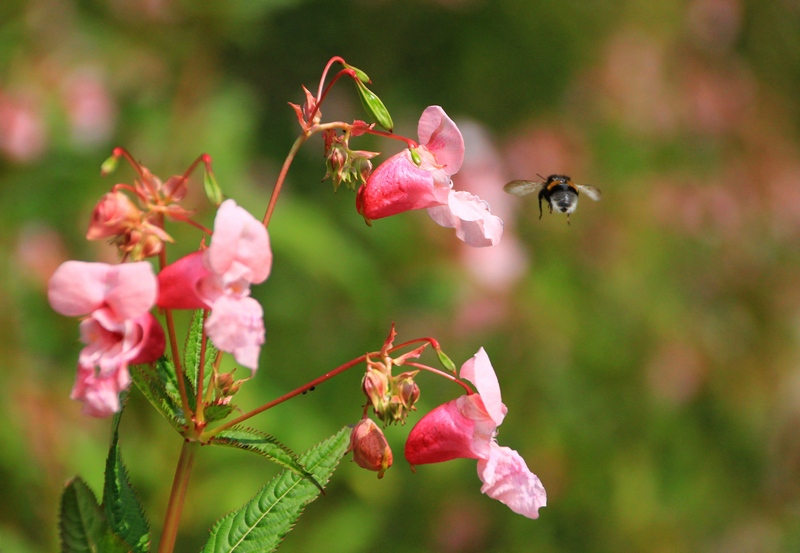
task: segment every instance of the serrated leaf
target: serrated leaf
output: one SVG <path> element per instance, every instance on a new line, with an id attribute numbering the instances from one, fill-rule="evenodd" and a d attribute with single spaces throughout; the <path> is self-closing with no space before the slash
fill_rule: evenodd
<path id="1" fill-rule="evenodd" d="M 129 481 L 126 467 L 122 461 L 119 443 L 119 423 L 121 419 L 121 412 L 114 417 L 112 441 L 106 463 L 103 502 L 102 507 L 107 521 L 112 531 L 124 541 L 128 546 L 127 550 L 136 553 L 145 553 L 149 551 L 150 539 L 150 528 L 141 504 Z"/>
<path id="2" fill-rule="evenodd" d="M 321 491 L 307 479 L 292 471 L 286 470 L 266 485 L 246 504 L 239 510 L 224 517 L 211 529 L 211 536 L 202 553 L 263 553 L 275 550 L 296 522 L 306 505 L 318 497 Z M 299 460 L 319 483 L 326 484 L 345 452 L 349 443 L 350 428 L 344 428 L 337 434 L 301 455 Z"/>
<path id="3" fill-rule="evenodd" d="M 114 536 L 108 524 L 93 492 L 79 476 L 67 484 L 61 497 L 59 521 L 59 530 L 62 553 L 124 553 L 129 550 L 118 538 Z"/>
<path id="4" fill-rule="evenodd" d="M 227 404 L 213 404 L 205 408 L 204 413 L 206 423 L 208 424 L 225 419 L 236 407 L 235 405 L 229 403 Z"/>
<path id="5" fill-rule="evenodd" d="M 183 358 L 185 379 L 188 385 L 187 390 L 191 409 L 196 409 L 196 396 L 202 347 L 202 338 L 204 315 L 204 310 L 196 310 L 193 315 L 185 345 Z M 206 390 L 212 374 L 213 363 L 218 351 L 213 345 L 210 340 L 206 340 L 206 346 L 204 368 L 204 381 L 201 389 Z"/>
<path id="6" fill-rule="evenodd" d="M 285 468 L 294 471 L 299 475 L 308 478 L 321 490 L 322 486 L 315 480 L 313 476 L 300 462 L 295 454 L 271 435 L 250 428 L 238 427 L 222 431 L 213 437 L 210 443 L 218 445 L 233 447 L 256 453 Z"/>
<path id="7" fill-rule="evenodd" d="M 153 406 L 180 432 L 185 423 L 179 397 L 175 397 L 168 392 L 164 376 L 148 365 L 138 365 L 130 367 L 132 381 Z"/>

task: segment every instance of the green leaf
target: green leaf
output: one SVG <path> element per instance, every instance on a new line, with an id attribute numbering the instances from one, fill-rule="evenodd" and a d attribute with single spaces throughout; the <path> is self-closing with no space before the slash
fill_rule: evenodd
<path id="1" fill-rule="evenodd" d="M 119 425 L 121 418 L 121 412 L 114 416 L 112 441 L 106 463 L 103 502 L 105 516 L 113 532 L 123 540 L 128 546 L 127 550 L 137 553 L 145 553 L 149 551 L 150 539 L 150 532 L 149 525 L 139 500 L 128 479 L 127 470 L 122 460 L 119 445 Z"/>
<path id="2" fill-rule="evenodd" d="M 246 504 L 239 510 L 224 517 L 211 529 L 211 536 L 202 553 L 263 553 L 275 550 L 286 535 L 293 527 L 306 505 L 318 497 L 321 491 L 308 480 L 287 469 L 265 486 Z M 321 484 L 326 484 L 345 452 L 349 443 L 350 428 L 344 428 L 337 434 L 301 455 L 299 460 Z"/>
<path id="3" fill-rule="evenodd" d="M 93 492 L 81 478 L 77 477 L 67 484 L 61 498 L 59 521 L 59 529 L 62 553 L 124 553 L 129 550 L 120 539 L 113 535 Z"/>
<path id="4" fill-rule="evenodd" d="M 196 310 L 193 315 L 186 341 L 183 356 L 185 379 L 188 385 L 187 390 L 191 409 L 196 409 L 196 396 L 202 348 L 202 338 L 204 318 L 204 310 Z M 217 355 L 218 351 L 209 340 L 206 340 L 203 390 L 207 389 L 213 370 L 214 359 Z"/>
<path id="5" fill-rule="evenodd" d="M 149 365 L 138 365 L 129 367 L 132 381 L 153 406 L 180 432 L 185 423 L 179 395 L 170 393 L 167 388 L 173 389 L 177 392 L 176 384 L 167 385 L 168 379 L 168 370 L 161 364 L 171 366 L 171 362 L 164 357 L 158 361 L 155 369 Z"/>
<path id="6" fill-rule="evenodd" d="M 211 439 L 211 444 L 233 447 L 256 453 L 285 468 L 294 471 L 299 475 L 310 479 L 321 491 L 322 487 L 314 478 L 312 474 L 300 463 L 296 455 L 289 449 L 272 436 L 250 428 L 236 427 L 219 432 Z"/>
<path id="7" fill-rule="evenodd" d="M 230 403 L 225 404 L 213 404 L 206 407 L 204 413 L 206 423 L 208 424 L 225 419 L 236 407 L 236 406 Z"/>

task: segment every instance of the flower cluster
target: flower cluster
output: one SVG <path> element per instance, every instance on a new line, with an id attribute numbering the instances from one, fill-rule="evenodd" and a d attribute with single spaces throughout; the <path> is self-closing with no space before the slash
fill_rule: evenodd
<path id="1" fill-rule="evenodd" d="M 405 457 L 411 466 L 449 461 L 460 458 L 477 459 L 478 476 L 483 483 L 481 491 L 505 504 L 515 512 L 530 518 L 538 518 L 538 510 L 546 505 L 546 493 L 538 477 L 530 471 L 519 453 L 507 447 L 500 446 L 496 440 L 497 428 L 502 422 L 508 410 L 502 401 L 498 379 L 486 352 L 482 348 L 462 366 L 459 375 L 461 380 L 472 383 L 476 390 L 439 406 L 422 417 L 410 432 L 405 445 Z M 386 424 L 404 421 L 421 393 L 414 378 L 421 369 L 444 375 L 441 371 L 410 361 L 419 357 L 426 344 L 396 358 L 392 358 L 394 332 L 393 328 L 379 354 L 380 362 L 375 361 L 367 354 L 367 370 L 362 383 L 362 389 L 378 417 Z M 349 450 L 354 452 L 354 460 L 360 467 L 377 472 L 380 479 L 393 462 L 393 455 L 384 434 L 372 420 L 367 418 L 366 411 L 361 421 L 353 428 Z M 409 365 L 419 369 L 392 376 L 391 367 Z"/>
<path id="2" fill-rule="evenodd" d="M 225 200 L 218 209 L 210 245 L 167 265 L 156 276 L 150 263 L 142 261 L 114 265 L 69 261 L 59 267 L 49 281 L 49 299 L 53 308 L 62 315 L 82 317 L 80 325 L 81 339 L 86 345 L 79 355 L 78 374 L 71 398 L 84 402 L 84 413 L 102 418 L 120 410 L 119 393 L 130 385 L 129 365 L 155 362 L 165 351 L 165 333 L 151 310 L 156 306 L 163 309 L 210 309 L 203 329 L 218 350 L 232 354 L 238 363 L 255 371 L 265 334 L 261 304 L 249 296 L 250 284 L 259 284 L 269 276 L 273 259 L 267 230 L 261 223 L 232 200 Z M 160 252 L 168 236 L 159 223 L 163 214 L 178 220 L 187 220 L 190 213 L 177 203 L 185 194 L 187 177 L 173 177 L 163 183 L 138 163 L 135 167 L 140 177 L 135 186 L 118 185 L 100 200 L 93 212 L 88 235 L 90 239 L 106 238 L 116 245 L 123 257 L 138 258 Z M 145 205 L 145 209 L 137 208 L 122 190 L 130 190 Z"/>

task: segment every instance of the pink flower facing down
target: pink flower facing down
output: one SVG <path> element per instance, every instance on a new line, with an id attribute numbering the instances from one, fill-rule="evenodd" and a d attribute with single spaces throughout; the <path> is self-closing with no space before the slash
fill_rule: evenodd
<path id="1" fill-rule="evenodd" d="M 482 492 L 510 507 L 513 511 L 533 519 L 538 518 L 538 510 L 546 505 L 546 493 L 538 477 L 529 470 L 521 456 L 514 450 L 498 445 L 495 438 L 497 426 L 501 425 L 507 410 L 501 399 L 499 384 L 488 356 L 482 348 L 461 367 L 460 376 L 474 384 L 479 393 L 466 395 L 439 406 L 424 416 L 411 431 L 405 446 L 405 458 L 412 465 L 442 462 L 458 458 L 478 459 L 478 475 L 483 483 Z"/>
<path id="2" fill-rule="evenodd" d="M 149 263 L 141 262 L 118 265 L 72 261 L 67 261 L 58 268 L 49 281 L 48 292 L 49 301 L 54 310 L 66 316 L 85 316 L 80 325 L 81 339 L 86 345 L 79 354 L 78 374 L 70 397 L 84 402 L 84 413 L 102 418 L 120 410 L 118 393 L 130 385 L 128 365 L 155 361 L 163 354 L 165 347 L 164 333 L 151 311 L 157 295 L 157 280 Z"/>
<path id="3" fill-rule="evenodd" d="M 159 295 L 157 303 L 161 308 L 180 309 L 210 309 L 211 313 L 205 324 L 205 329 L 214 345 L 222 351 L 232 353 L 238 363 L 255 371 L 257 367 L 260 348 L 264 341 L 263 311 L 261 305 L 250 296 L 250 285 L 262 283 L 270 275 L 272 256 L 268 234 L 264 226 L 245 210 L 229 199 L 221 204 L 216 215 L 211 243 L 208 248 L 186 256 L 163 269 L 159 275 Z"/>
<path id="4" fill-rule="evenodd" d="M 359 188 L 356 201 L 358 211 L 367 219 L 377 219 L 416 209 L 427 209 L 430 216 L 439 225 L 455 229 L 458 238 L 470 245 L 478 247 L 496 245 L 502 236 L 503 224 L 501 219 L 491 214 L 487 203 L 468 193 L 454 191 L 451 177 L 460 169 L 464 158 L 464 140 L 458 128 L 440 106 L 429 106 L 422 114 L 418 126 L 419 147 L 415 150 L 418 157 L 419 165 L 415 161 L 411 151 L 407 149 L 389 158 L 372 172 L 366 183 Z"/>

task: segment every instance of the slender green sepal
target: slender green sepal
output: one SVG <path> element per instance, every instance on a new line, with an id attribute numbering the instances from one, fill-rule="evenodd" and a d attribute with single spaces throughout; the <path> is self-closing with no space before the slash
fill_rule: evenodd
<path id="1" fill-rule="evenodd" d="M 262 553 L 274 551 L 293 527 L 306 505 L 320 496 L 320 490 L 307 479 L 290 470 L 286 470 L 266 485 L 243 507 L 220 520 L 212 529 L 210 538 L 202 553 Z M 344 428 L 337 434 L 301 455 L 299 460 L 321 484 L 326 485 L 349 445 L 350 428 Z"/>
<path id="2" fill-rule="evenodd" d="M 448 370 L 455 374 L 457 373 L 455 364 L 453 362 L 441 349 L 436 349 L 437 356 L 441 364 Z"/>
<path id="3" fill-rule="evenodd" d="M 387 109 L 381 100 L 359 80 L 356 80 L 357 89 L 363 106 L 368 113 L 378 125 L 391 132 L 393 129 L 393 121 Z"/>
<path id="4" fill-rule="evenodd" d="M 59 530 L 62 553 L 125 553 L 130 549 L 117 537 L 112 532 L 93 492 L 79 476 L 67 483 L 61 498 L 59 520 Z"/>
<path id="5" fill-rule="evenodd" d="M 101 176 L 105 176 L 110 174 L 114 172 L 117 168 L 119 159 L 117 155 L 112 155 L 103 162 L 101 166 Z"/>
<path id="6" fill-rule="evenodd" d="M 220 187 L 212 171 L 207 166 L 204 170 L 204 190 L 207 198 L 213 205 L 218 206 L 223 202 L 223 195 Z"/>
<path id="7" fill-rule="evenodd" d="M 129 481 L 127 471 L 122 459 L 119 444 L 119 426 L 122 410 L 114 416 L 112 442 L 106 462 L 103 501 L 102 505 L 105 517 L 113 532 L 123 540 L 128 547 L 126 550 L 135 553 L 148 553 L 150 544 L 150 529 L 140 501 Z"/>
<path id="8" fill-rule="evenodd" d="M 415 164 L 415 165 L 419 167 L 421 165 L 422 161 L 421 157 L 418 152 L 415 148 L 411 148 L 409 149 L 412 160 Z"/>

